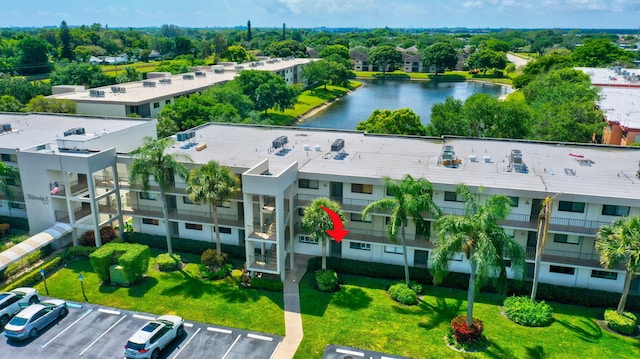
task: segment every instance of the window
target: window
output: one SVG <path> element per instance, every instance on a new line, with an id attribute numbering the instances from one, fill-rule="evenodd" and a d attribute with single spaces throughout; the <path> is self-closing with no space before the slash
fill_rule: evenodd
<path id="1" fill-rule="evenodd" d="M 591 273 L 591 277 L 593 278 L 597 278 L 613 280 L 617 280 L 618 273 L 614 272 L 598 270 L 592 270 Z"/>
<path id="2" fill-rule="evenodd" d="M 578 244 L 580 243 L 580 237 L 578 236 L 571 236 L 564 234 L 560 234 L 556 233 L 555 235 L 554 233 L 554 242 L 557 243 Z"/>
<path id="3" fill-rule="evenodd" d="M 298 215 L 300 216 L 304 216 L 304 212 L 305 208 L 298 208 Z"/>
<path id="4" fill-rule="evenodd" d="M 463 254 L 461 253 L 457 253 L 455 254 L 449 258 L 449 260 L 456 261 L 462 261 L 463 259 Z"/>
<path id="5" fill-rule="evenodd" d="M 157 219 L 143 218 L 142 221 L 143 224 L 150 225 L 155 225 L 155 226 L 159 225 L 159 221 Z"/>
<path id="6" fill-rule="evenodd" d="M 20 203 L 12 202 L 11 201 L 9 207 L 13 209 L 24 209 L 24 205 Z"/>
<path id="7" fill-rule="evenodd" d="M 558 208 L 559 211 L 572 212 L 580 213 L 584 213 L 585 207 L 585 203 L 583 202 L 560 201 L 559 201 Z"/>
<path id="8" fill-rule="evenodd" d="M 318 240 L 316 238 L 315 240 L 309 236 L 307 235 L 300 235 L 299 238 L 299 242 L 302 243 L 313 244 L 317 245 L 318 244 Z"/>
<path id="9" fill-rule="evenodd" d="M 372 194 L 373 192 L 373 186 L 369 184 L 362 184 L 352 183 L 351 186 L 351 192 L 353 193 L 357 193 Z"/>
<path id="10" fill-rule="evenodd" d="M 300 179 L 299 179 L 298 183 L 298 187 L 301 188 L 314 189 L 318 189 L 319 187 L 319 182 L 318 180 Z"/>
<path id="11" fill-rule="evenodd" d="M 510 196 L 508 197 L 511 201 L 511 207 L 518 207 L 519 203 L 519 197 Z"/>
<path id="12" fill-rule="evenodd" d="M 5 181 L 6 185 L 13 186 L 17 186 L 17 182 L 16 179 L 12 178 L 6 178 Z"/>
<path id="13" fill-rule="evenodd" d="M 350 216 L 351 221 L 354 222 L 362 222 L 371 223 L 371 215 L 367 215 L 364 219 L 360 213 L 352 213 Z"/>
<path id="14" fill-rule="evenodd" d="M 231 234 L 232 232 L 231 228 L 227 227 L 218 227 L 219 233 L 224 234 Z"/>
<path id="15" fill-rule="evenodd" d="M 156 193 L 144 192 L 140 192 L 139 195 L 140 199 L 149 200 L 154 200 L 154 202 L 157 198 L 157 194 Z"/>
<path id="16" fill-rule="evenodd" d="M 456 202 L 463 202 L 461 198 L 460 199 L 456 192 L 445 191 L 444 195 L 444 199 L 445 201 Z"/>
<path id="17" fill-rule="evenodd" d="M 602 215 L 617 216 L 628 216 L 630 211 L 630 207 L 628 206 L 607 205 L 603 205 L 602 211 Z"/>
<path id="18" fill-rule="evenodd" d="M 403 251 L 401 246 L 384 246 L 384 252 L 387 253 L 399 254 L 403 254 Z"/>
<path id="19" fill-rule="evenodd" d="M 187 223 L 185 223 L 185 225 L 186 229 L 193 230 L 195 230 L 202 231 L 203 227 L 201 224 Z"/>
<path id="20" fill-rule="evenodd" d="M 355 242 L 350 242 L 350 248 L 353 249 L 369 251 L 371 250 L 370 245 L 369 243 Z"/>
<path id="21" fill-rule="evenodd" d="M 1 158 L 0 159 L 4 162 L 13 162 L 11 158 L 11 155 L 9 154 L 3 154 L 5 153 L 1 154 Z"/>
<path id="22" fill-rule="evenodd" d="M 183 203 L 188 204 L 195 204 L 189 197 L 185 196 L 181 197 L 183 198 Z"/>
<path id="23" fill-rule="evenodd" d="M 165 104 L 167 105 L 171 104 L 171 100 L 170 99 L 166 99 L 168 100 L 165 100 Z"/>
<path id="24" fill-rule="evenodd" d="M 226 208 L 230 208 L 230 201 L 216 201 L 216 207 Z"/>
<path id="25" fill-rule="evenodd" d="M 160 103 L 158 102 L 154 102 L 153 104 L 153 108 L 158 108 L 160 107 Z"/>
<path id="26" fill-rule="evenodd" d="M 575 268 L 571 267 L 559 266 L 551 265 L 549 271 L 549 272 L 554 273 L 564 274 L 573 275 L 575 274 Z"/>

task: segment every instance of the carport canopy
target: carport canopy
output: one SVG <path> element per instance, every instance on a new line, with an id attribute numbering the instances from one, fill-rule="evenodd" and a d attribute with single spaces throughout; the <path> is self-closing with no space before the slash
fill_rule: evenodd
<path id="1" fill-rule="evenodd" d="M 55 225 L 8 249 L 0 253 L 0 270 L 4 270 L 10 264 L 18 261 L 23 257 L 47 245 L 56 240 L 61 238 L 65 235 L 72 232 L 72 228 L 69 224 L 63 223 L 56 223 Z"/>

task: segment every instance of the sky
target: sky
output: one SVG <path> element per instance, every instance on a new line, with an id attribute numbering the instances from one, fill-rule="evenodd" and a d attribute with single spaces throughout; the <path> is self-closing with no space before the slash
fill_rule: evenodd
<path id="1" fill-rule="evenodd" d="M 640 29 L 640 0 L 634 0 L 207 0 L 112 0 L 108 1 L 88 0 L 0 0 L 2 11 L 0 18 L 0 27 L 31 27 L 58 26 L 64 19 L 69 26 L 89 25 L 97 23 L 111 27 L 158 27 L 164 24 L 172 24 L 182 27 L 226 27 L 245 26 L 250 20 L 252 27 L 281 27 L 284 22 L 288 28 L 341 27 L 376 28 L 384 27 L 399 28 L 436 28 L 455 27 L 478 28 L 537 28 Z"/>

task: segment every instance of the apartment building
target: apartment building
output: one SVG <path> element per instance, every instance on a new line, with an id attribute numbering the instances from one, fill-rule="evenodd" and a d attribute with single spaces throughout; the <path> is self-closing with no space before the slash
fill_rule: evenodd
<path id="1" fill-rule="evenodd" d="M 361 132 L 211 123 L 177 136 L 171 152 L 189 154 L 195 166 L 214 160 L 232 169 L 241 179 L 242 193 L 218 205 L 222 243 L 245 247 L 248 270 L 285 276 L 285 269 L 294 265 L 295 254 L 321 255 L 321 246 L 305 233 L 300 224 L 304 207 L 315 198 L 328 197 L 339 202 L 347 215 L 349 235 L 339 243 L 332 241 L 328 247 L 330 256 L 376 262 L 402 264 L 402 246 L 387 238 L 385 229 L 389 214 L 381 211 L 374 212 L 367 219 L 361 216 L 362 208 L 387 194 L 382 181 L 385 176 L 400 180 L 406 174 L 431 181 L 434 187 L 434 198 L 445 214 L 463 214 L 463 204 L 454 191 L 461 182 L 475 190 L 482 186 L 486 196 L 498 194 L 510 196 L 514 203 L 511 213 L 502 225 L 527 251 L 526 277 L 532 277 L 537 218 L 541 202 L 547 195 L 555 196 L 547 245 L 542 256 L 540 282 L 621 292 L 625 275 L 622 267 L 607 269 L 601 267 L 594 245 L 598 229 L 619 217 L 640 215 L 639 167 L 640 149 L 629 147 L 460 138 L 453 137 L 431 138 L 365 134 Z M 77 236 L 87 229 L 82 213 L 90 213 L 89 223 L 107 223 L 130 217 L 137 232 L 165 235 L 158 188 L 153 186 L 147 194 L 127 181 L 128 154 L 140 141 L 119 139 L 111 147 L 86 154 L 66 153 L 58 149 L 45 156 L 45 151 L 60 139 L 50 130 L 50 140 L 19 150 L 17 159 L 25 194 L 27 215 L 35 230 L 46 226 L 39 217 L 46 217 L 49 224 L 56 221 L 70 224 Z M 175 241 L 184 238 L 215 242 L 210 206 L 191 202 L 188 198 L 185 179 L 176 177 L 168 194 L 170 230 Z M 407 257 L 412 266 L 427 267 L 434 247 L 433 218 L 426 217 L 431 225 L 428 231 L 418 232 L 412 223 L 407 226 Z M 139 121 L 123 129 L 121 120 L 105 120 L 77 117 L 73 123 L 95 133 L 95 121 L 102 122 L 108 134 L 136 131 L 141 135 L 153 121 Z M 68 188 L 81 173 L 87 196 L 52 191 L 57 182 Z M 452 271 L 468 272 L 468 263 L 461 252 L 451 260 Z M 92 168 L 71 170 L 70 158 L 78 156 L 91 163 Z M 35 129 L 37 123 L 49 129 L 49 121 L 34 121 L 39 115 L 24 115 L 33 117 L 26 131 Z M 634 279 L 631 292 L 640 293 L 639 281 Z M 87 156 L 96 156 L 96 161 L 88 161 Z M 68 170 L 74 177 L 66 178 Z"/>
<path id="2" fill-rule="evenodd" d="M 213 86 L 225 83 L 235 78 L 241 70 L 261 70 L 270 71 L 283 77 L 287 85 L 300 83 L 306 84 L 302 74 L 302 68 L 313 59 L 295 58 L 276 58 L 262 60 L 244 64 L 229 63 L 210 66 L 201 66 L 195 71 L 184 74 L 173 75 L 161 72 L 148 73 L 146 80 L 88 89 L 81 86 L 54 86 L 52 98 L 70 100 L 77 104 L 77 113 L 86 115 L 120 117 L 135 116 L 145 118 L 156 118 L 164 106 L 172 103 L 177 98 L 201 92 Z"/>

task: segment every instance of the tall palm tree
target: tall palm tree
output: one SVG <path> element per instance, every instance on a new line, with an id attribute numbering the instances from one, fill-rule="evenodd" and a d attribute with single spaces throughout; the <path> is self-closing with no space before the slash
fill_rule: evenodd
<path id="1" fill-rule="evenodd" d="M 166 194 L 174 175 L 178 175 L 184 178 L 188 178 L 189 170 L 181 161 L 192 162 L 190 155 L 179 153 L 167 153 L 167 151 L 175 142 L 172 138 L 158 139 L 154 139 L 150 137 L 145 137 L 143 145 L 135 150 L 131 152 L 132 157 L 132 161 L 129 168 L 129 180 L 132 185 L 140 182 L 145 193 L 150 189 L 150 176 L 158 184 L 160 191 L 160 201 L 162 209 L 168 250 L 168 254 L 172 254 L 171 236 L 168 215 L 168 208 L 166 198 Z"/>
<path id="2" fill-rule="evenodd" d="M 206 202 L 210 204 L 212 210 L 214 223 L 214 229 L 216 236 L 216 250 L 218 255 L 222 255 L 221 243 L 219 229 L 219 221 L 217 207 L 217 203 L 222 203 L 239 191 L 239 181 L 236 175 L 227 167 L 221 165 L 215 161 L 210 161 L 206 164 L 191 170 L 188 177 L 186 190 L 189 194 L 189 198 L 194 202 Z"/>
<path id="3" fill-rule="evenodd" d="M 5 163 L 0 161 L 0 190 L 7 200 L 8 201 L 13 201 L 13 192 L 9 184 L 10 179 L 15 181 L 19 179 L 19 173 L 16 167 L 10 165 L 6 165 Z M 11 205 L 9 205 L 9 211 L 11 211 Z"/>
<path id="4" fill-rule="evenodd" d="M 329 236 L 326 231 L 334 228 L 334 224 L 329 216 L 321 207 L 326 207 L 339 215 L 343 223 L 346 223 L 344 215 L 339 203 L 331 200 L 325 197 L 320 197 L 312 201 L 304 210 L 304 214 L 302 220 L 302 227 L 309 233 L 311 238 L 321 243 L 322 249 L 322 270 L 326 270 L 326 244 L 329 239 Z"/>
<path id="5" fill-rule="evenodd" d="M 436 225 L 438 240 L 432 257 L 435 283 L 440 283 L 448 271 L 449 261 L 457 252 L 464 252 L 470 264 L 470 274 L 468 292 L 467 325 L 472 326 L 474 300 L 476 292 L 488 277 L 495 274 L 492 269 L 498 268 L 498 280 L 506 283 L 506 270 L 504 255 L 509 255 L 511 262 L 511 267 L 517 277 L 521 275 L 525 260 L 525 252 L 518 242 L 509 236 L 497 222 L 505 218 L 510 211 L 510 199 L 505 196 L 493 196 L 481 203 L 481 190 L 476 194 L 472 193 L 466 185 L 460 185 L 457 189 L 457 194 L 464 198 L 465 216 L 451 215 L 446 215 L 437 220 Z"/>
<path id="6" fill-rule="evenodd" d="M 610 268 L 622 262 L 624 263 L 626 273 L 623 291 L 617 309 L 617 314 L 622 314 L 624 310 L 632 279 L 640 272 L 640 217 L 629 217 L 617 219 L 610 225 L 601 226 L 595 245 L 596 249 L 600 255 L 600 262 L 603 267 Z"/>
<path id="7" fill-rule="evenodd" d="M 423 230 L 427 228 L 427 223 L 423 217 L 423 213 L 428 213 L 436 218 L 440 216 L 441 210 L 433 200 L 432 196 L 433 192 L 431 183 L 425 179 L 414 179 L 411 175 L 407 175 L 400 181 L 393 180 L 388 177 L 384 177 L 384 183 L 388 193 L 394 198 L 383 198 L 375 201 L 367 205 L 362 212 L 362 218 L 367 217 L 372 210 L 377 209 L 391 211 L 390 219 L 387 228 L 387 234 L 391 240 L 397 241 L 398 234 L 400 234 L 403 253 L 405 276 L 406 284 L 410 285 L 409 267 L 408 265 L 406 243 L 406 226 L 411 218 L 415 224 L 417 230 Z"/>

